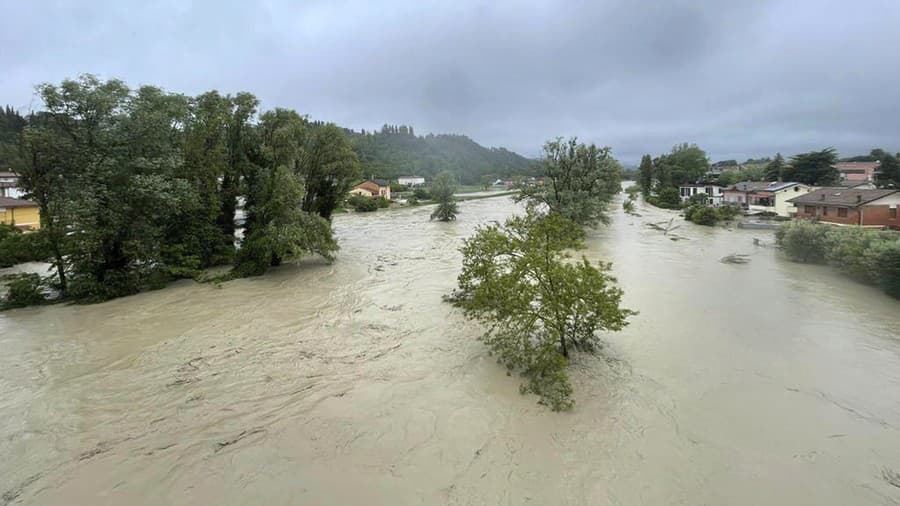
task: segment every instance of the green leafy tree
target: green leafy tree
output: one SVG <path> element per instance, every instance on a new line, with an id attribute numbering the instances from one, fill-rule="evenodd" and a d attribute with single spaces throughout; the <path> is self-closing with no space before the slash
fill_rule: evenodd
<path id="1" fill-rule="evenodd" d="M 645 195 L 650 195 L 653 189 L 653 183 L 655 179 L 653 159 L 649 154 L 645 154 L 642 158 L 638 170 L 638 184 Z"/>
<path id="2" fill-rule="evenodd" d="M 876 175 L 876 182 L 879 188 L 900 188 L 900 162 L 898 162 L 898 157 L 889 153 L 881 152 L 879 159 L 879 164 Z"/>
<path id="3" fill-rule="evenodd" d="M 580 225 L 594 226 L 609 221 L 605 211 L 612 197 L 619 191 L 621 183 L 621 166 L 611 155 L 611 149 L 607 147 L 599 148 L 593 144 L 587 145 L 578 143 L 576 137 L 565 141 L 561 137 L 545 143 L 542 163 L 544 180 L 544 184 L 520 186 L 520 193 L 516 197 L 516 201 L 524 201 L 532 208 L 546 207 L 551 213 L 558 213 Z"/>
<path id="4" fill-rule="evenodd" d="M 634 313 L 620 307 L 622 292 L 616 285 L 608 264 L 593 264 L 584 257 L 577 261 L 570 261 L 570 251 L 583 248 L 584 230 L 558 213 L 541 215 L 530 209 L 526 215 L 509 219 L 504 225 L 494 224 L 479 228 L 475 235 L 465 241 L 463 247 L 463 269 L 458 279 L 459 289 L 450 297 L 468 316 L 485 324 L 488 329 L 482 339 L 505 367 L 522 372 L 527 381 L 524 389 L 538 394 L 542 401 L 556 410 L 570 408 L 572 389 L 565 371 L 572 350 L 595 352 L 601 347 L 598 332 L 621 330 L 627 323 L 627 318 Z"/>
<path id="5" fill-rule="evenodd" d="M 486 191 L 490 188 L 494 181 L 494 178 L 490 175 L 482 175 L 481 178 L 480 182 L 482 189 Z"/>
<path id="6" fill-rule="evenodd" d="M 825 186 L 834 184 L 838 181 L 839 175 L 835 165 L 837 161 L 837 153 L 834 148 L 827 148 L 823 150 L 799 154 L 792 157 L 789 164 L 783 169 L 783 180 L 788 181 L 793 181 L 816 186 Z"/>
<path id="7" fill-rule="evenodd" d="M 784 160 L 781 153 L 777 153 L 774 159 L 765 166 L 765 181 L 780 181 L 782 176 L 782 172 L 784 168 Z"/>
<path id="8" fill-rule="evenodd" d="M 306 185 L 306 192 L 303 202 L 303 210 L 317 214 L 323 218 L 330 219 L 334 210 L 360 176 L 360 167 L 357 156 L 342 129 L 333 124 L 328 124 L 321 127 L 315 128 L 310 132 L 305 151 L 300 164 L 300 173 Z"/>
<path id="9" fill-rule="evenodd" d="M 429 218 L 441 221 L 450 221 L 455 220 L 458 212 L 457 205 L 454 196 L 457 188 L 452 174 L 448 172 L 442 172 L 435 177 L 430 190 L 432 198 L 437 202 L 437 206 Z"/>
<path id="10" fill-rule="evenodd" d="M 671 151 L 666 157 L 667 164 L 671 167 L 670 172 L 670 178 L 667 184 L 675 186 L 686 183 L 694 183 L 702 179 L 709 169 L 709 162 L 706 153 L 695 144 L 683 143 L 673 147 Z"/>

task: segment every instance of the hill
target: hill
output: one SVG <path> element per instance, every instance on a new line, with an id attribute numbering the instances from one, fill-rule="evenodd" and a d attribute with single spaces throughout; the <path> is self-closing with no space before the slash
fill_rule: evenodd
<path id="1" fill-rule="evenodd" d="M 535 161 L 503 148 L 486 148 L 464 135 L 447 134 L 416 136 L 412 127 L 384 125 L 378 132 L 355 131 L 347 130 L 348 134 L 361 162 L 363 174 L 392 179 L 404 175 L 420 175 L 429 178 L 444 170 L 456 174 L 462 184 L 479 184 L 483 175 L 504 178 L 520 175 L 534 175 Z"/>

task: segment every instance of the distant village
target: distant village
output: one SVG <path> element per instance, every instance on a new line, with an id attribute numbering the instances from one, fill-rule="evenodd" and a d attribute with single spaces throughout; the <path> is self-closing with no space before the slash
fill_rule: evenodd
<path id="1" fill-rule="evenodd" d="M 833 186 L 819 187 L 791 181 L 744 181 L 729 185 L 719 185 L 711 183 L 683 184 L 678 189 L 683 203 L 700 194 L 705 194 L 711 206 L 729 205 L 738 207 L 748 216 L 758 215 L 785 218 L 802 218 L 837 225 L 857 225 L 862 227 L 900 229 L 897 209 L 900 204 L 900 189 L 877 189 L 874 182 L 879 162 L 840 162 L 834 165 L 839 175 L 839 182 Z M 714 177 L 733 169 L 718 167 L 714 165 L 706 175 Z"/>

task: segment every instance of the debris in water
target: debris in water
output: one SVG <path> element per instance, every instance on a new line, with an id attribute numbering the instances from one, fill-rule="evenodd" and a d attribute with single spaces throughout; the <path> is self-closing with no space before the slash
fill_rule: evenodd
<path id="1" fill-rule="evenodd" d="M 674 217 L 667 222 L 663 221 L 654 223 L 646 223 L 646 226 L 661 231 L 666 235 L 670 232 L 680 227 L 680 225 L 674 225 Z"/>
<path id="2" fill-rule="evenodd" d="M 720 262 L 724 263 L 733 264 L 745 264 L 750 262 L 749 255 L 745 254 L 732 254 L 721 258 Z"/>
<path id="3" fill-rule="evenodd" d="M 264 432 L 264 429 L 260 428 L 255 428 L 250 430 L 245 430 L 241 432 L 236 436 L 230 439 L 225 441 L 221 441 L 216 443 L 216 447 L 214 451 L 217 453 L 226 447 L 235 444 L 243 439 L 247 437 L 255 434 Z"/>
<path id="4" fill-rule="evenodd" d="M 900 474 L 888 468 L 884 468 L 882 471 L 882 478 L 886 481 L 891 485 L 895 487 L 900 488 Z"/>

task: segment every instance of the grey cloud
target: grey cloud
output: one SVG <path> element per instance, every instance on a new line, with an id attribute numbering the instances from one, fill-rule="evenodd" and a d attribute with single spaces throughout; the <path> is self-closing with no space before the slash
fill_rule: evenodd
<path id="1" fill-rule="evenodd" d="M 379 2 L 361 0 L 232 2 L 194 1 L 147 2 L 103 0 L 82 3 L 6 0 L 1 10 L 7 27 L 0 35 L 4 76 L 0 83 L 0 100 L 22 108 L 35 107 L 31 92 L 33 85 L 89 72 L 192 94 L 213 88 L 228 92 L 247 90 L 258 94 L 265 107 L 284 106 L 355 128 L 374 128 L 386 122 L 413 124 L 418 132 L 464 132 L 480 142 L 537 155 L 544 140 L 561 134 L 612 146 L 618 157 L 633 163 L 645 152 L 658 153 L 681 141 L 697 142 L 716 159 L 790 153 L 832 145 L 847 154 L 863 153 L 876 146 L 899 150 L 900 69 L 893 63 L 899 42 L 900 2 L 881 0 L 850 2 L 831 0 L 714 0 L 550 2 L 404 0 Z"/>

